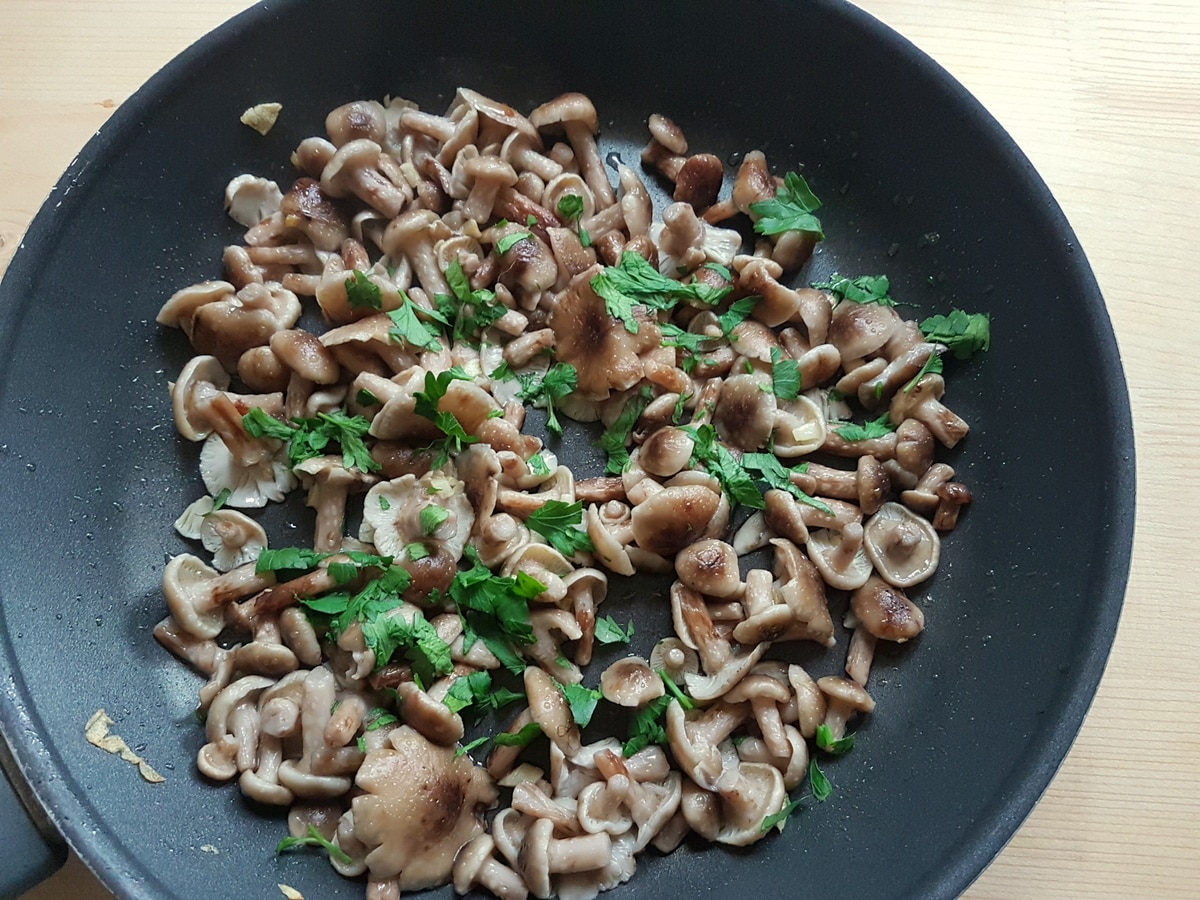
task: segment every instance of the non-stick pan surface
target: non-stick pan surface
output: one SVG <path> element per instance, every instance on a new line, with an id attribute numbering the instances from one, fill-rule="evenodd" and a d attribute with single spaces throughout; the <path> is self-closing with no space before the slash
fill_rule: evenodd
<path id="1" fill-rule="evenodd" d="M 757 146 L 779 170 L 801 166 L 825 205 L 820 215 L 829 238 L 801 277 L 887 272 L 908 316 L 960 307 L 992 314 L 994 345 L 980 361 L 948 367 L 949 400 L 974 428 L 951 460 L 977 499 L 946 544 L 943 568 L 918 595 L 930 624 L 913 647 L 882 654 L 870 684 L 880 710 L 862 726 L 856 750 L 826 767 L 836 791 L 749 852 L 695 846 L 644 861 L 624 897 L 950 897 L 962 890 L 1011 835 L 1053 775 L 1079 726 L 1102 671 L 1125 590 L 1134 508 L 1132 432 L 1120 363 L 1101 297 L 1073 234 L 1041 180 L 1003 131 L 946 73 L 885 27 L 843 3 L 637 4 L 430 4 L 360 1 L 267 3 L 219 29 L 167 67 L 113 117 L 64 175 L 12 263 L 0 293 L 0 724 L 22 774 L 62 834 L 115 893 L 131 896 L 273 897 L 282 881 L 313 898 L 362 894 L 313 857 L 274 855 L 284 827 L 279 815 L 250 808 L 235 789 L 204 784 L 192 764 L 203 738 L 192 714 L 198 680 L 154 643 L 149 630 L 164 613 L 158 582 L 165 556 L 187 549 L 169 524 L 199 492 L 194 449 L 171 428 L 166 385 L 189 355 L 182 337 L 153 324 L 158 306 L 177 287 L 218 275 L 219 251 L 241 233 L 220 208 L 227 179 L 246 170 L 289 182 L 288 154 L 303 137 L 320 132 L 326 111 L 351 99 L 399 94 L 439 111 L 461 84 L 527 109 L 567 89 L 589 93 L 601 113 L 602 146 L 630 158 L 653 111 L 680 122 L 694 147 L 728 159 Z M 103 706 L 120 734 L 168 778 L 157 787 L 83 740 L 84 722 Z M 266 138 L 237 123 L 242 109 L 270 99 L 283 103 L 283 116 Z M 840 653 L 803 655 L 819 672 L 840 667 Z M 633 587 L 614 585 L 612 609 L 633 610 Z M 564 451 L 586 457 L 586 434 Z"/>

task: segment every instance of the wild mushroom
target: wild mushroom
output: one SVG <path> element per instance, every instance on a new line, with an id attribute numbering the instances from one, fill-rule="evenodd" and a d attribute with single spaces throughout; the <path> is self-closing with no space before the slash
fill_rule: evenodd
<path id="1" fill-rule="evenodd" d="M 930 523 L 898 503 L 890 502 L 884 504 L 866 523 L 864 534 L 866 552 L 881 578 L 895 587 L 904 588 L 917 584 L 931 576 L 935 570 L 940 556 L 940 539 Z"/>
<path id="2" fill-rule="evenodd" d="M 229 432 L 233 437 L 232 447 L 220 433 L 213 432 L 205 441 L 200 454 L 200 474 L 207 490 L 215 497 L 228 489 L 227 506 L 243 508 L 261 508 L 271 501 L 280 502 L 295 485 L 296 479 L 287 462 L 283 443 L 270 438 L 254 439 L 245 433 Z"/>
<path id="3" fill-rule="evenodd" d="M 876 638 L 902 643 L 918 635 L 924 628 L 924 614 L 906 595 L 904 591 L 887 583 L 879 577 L 873 577 L 852 593 L 850 607 L 862 627 Z"/>
<path id="4" fill-rule="evenodd" d="M 630 523 L 634 540 L 640 548 L 649 552 L 669 557 L 679 552 L 704 534 L 717 512 L 722 500 L 721 495 L 702 485 L 692 484 L 664 488 L 633 508 Z"/>
<path id="5" fill-rule="evenodd" d="M 828 606 L 824 581 L 815 566 L 799 550 L 794 543 L 785 539 L 774 539 L 770 542 L 775 546 L 774 570 L 776 577 L 773 589 L 792 611 L 795 625 L 782 639 L 811 639 L 828 647 L 834 644 L 833 625 Z"/>
<path id="6" fill-rule="evenodd" d="M 399 183 L 388 175 L 387 169 L 395 165 L 376 142 L 362 138 L 343 143 L 321 172 L 321 189 L 330 196 L 338 198 L 354 196 L 391 219 L 397 216 L 411 198 L 411 192 L 406 194 L 407 185 L 401 178 Z"/>
<path id="7" fill-rule="evenodd" d="M 539 898 L 549 898 L 554 896 L 550 877 L 555 874 L 585 872 L 601 868 L 608 863 L 612 852 L 612 838 L 605 832 L 570 838 L 557 838 L 553 836 L 554 824 L 551 820 L 539 818 L 533 822 L 525 836 L 518 860 L 518 869 L 533 895 Z"/>
<path id="8" fill-rule="evenodd" d="M 590 281 L 601 273 L 601 267 L 597 265 L 577 275 L 549 313 L 547 323 L 555 332 L 556 355 L 559 360 L 574 366 L 577 371 L 577 392 L 583 398 L 599 400 L 607 399 L 612 390 L 626 390 L 636 385 L 643 375 L 643 367 L 638 354 L 660 346 L 661 335 L 656 325 L 643 319 L 636 321 L 637 333 L 632 333 L 610 316 L 604 300 L 597 295 Z"/>
<path id="9" fill-rule="evenodd" d="M 832 529 L 817 529 L 810 532 L 808 541 L 805 546 L 808 555 L 828 585 L 839 590 L 853 590 L 864 585 L 874 569 L 864 549 L 863 528 L 859 523 L 851 523 L 846 526 L 840 535 Z"/>
<path id="10" fill-rule="evenodd" d="M 663 695 L 665 691 L 661 678 L 653 671 L 647 661 L 639 657 L 631 656 L 616 661 L 606 668 L 600 678 L 601 691 L 605 699 L 617 705 L 634 708 L 643 706 Z"/>
<path id="11" fill-rule="evenodd" d="M 170 559 L 163 570 L 162 587 L 172 618 L 186 632 L 200 638 L 214 638 L 224 629 L 226 605 L 233 601 L 249 596 L 274 584 L 275 580 L 273 573 L 256 574 L 254 565 L 248 564 L 236 568 L 225 574 L 219 573 L 191 554 L 180 554 Z"/>
<path id="12" fill-rule="evenodd" d="M 695 650 L 688 646 L 677 637 L 667 637 L 658 641 L 652 650 L 649 662 L 650 668 L 656 672 L 661 671 L 676 684 L 684 684 L 687 674 L 693 674 L 699 671 L 699 659 Z"/>
<path id="13" fill-rule="evenodd" d="M 748 452 L 764 447 L 776 426 L 776 396 L 769 390 L 770 382 L 768 375 L 757 373 L 751 374 L 738 374 L 725 379 L 713 415 L 714 424 L 721 439 Z"/>
<path id="14" fill-rule="evenodd" d="M 721 599 L 735 598 L 741 593 L 743 586 L 739 572 L 736 552 L 731 545 L 717 539 L 706 539 L 689 544 L 675 556 L 675 569 L 680 580 L 688 587 L 704 595 Z"/>
<path id="15" fill-rule="evenodd" d="M 453 748 L 436 746 L 410 728 L 403 725 L 389 733 L 390 746 L 368 753 L 357 773 L 354 783 L 365 792 L 351 800 L 355 836 L 369 849 L 366 860 L 372 879 L 396 878 L 400 891 L 419 890 L 444 883 L 451 877 L 455 856 L 465 844 L 483 833 L 482 811 L 496 803 L 496 791 L 488 774 L 473 764 L 469 756 L 457 756 Z"/>
<path id="16" fill-rule="evenodd" d="M 741 600 L 746 617 L 735 625 L 732 632 L 733 638 L 741 644 L 748 646 L 755 646 L 764 641 L 774 641 L 786 634 L 795 621 L 791 608 L 785 603 L 776 599 L 771 572 L 755 568 L 747 573 L 744 590 Z"/>
<path id="17" fill-rule="evenodd" d="M 868 453 L 858 458 L 855 471 L 846 471 L 810 462 L 803 473 L 797 474 L 793 480 L 804 491 L 809 494 L 849 500 L 858 504 L 864 514 L 869 515 L 877 511 L 884 501 L 890 488 L 890 479 L 879 461 Z"/>
<path id="18" fill-rule="evenodd" d="M 273 684 L 271 679 L 259 676 L 249 675 L 237 680 L 219 693 L 209 708 L 205 723 L 207 742 L 198 753 L 197 764 L 201 772 L 210 778 L 221 781 L 231 779 L 240 771 L 250 768 L 257 749 L 257 722 L 254 734 L 247 734 L 238 723 L 239 709 L 254 712 L 256 698 L 263 689 Z"/>
<path id="19" fill-rule="evenodd" d="M 339 550 L 343 543 L 343 524 L 347 496 L 351 490 L 360 490 L 376 482 L 376 477 L 356 467 L 346 468 L 340 456 L 318 456 L 302 461 L 293 470 L 299 474 L 308 491 L 306 505 L 316 510 L 316 523 L 314 533 L 314 549 L 319 552 L 333 552 Z"/>
<path id="20" fill-rule="evenodd" d="M 411 474 L 372 486 L 365 499 L 360 539 L 374 543 L 381 553 L 401 558 L 409 544 L 420 543 L 441 548 L 452 562 L 460 560 L 474 521 L 474 512 L 463 490 L 462 482 L 436 473 L 431 473 L 418 479 Z M 431 513 L 423 512 L 433 507 L 439 508 Z"/>
<path id="21" fill-rule="evenodd" d="M 252 227 L 280 210 L 280 205 L 283 195 L 276 183 L 271 180 L 246 174 L 242 174 L 234 177 L 227 185 L 225 191 L 225 203 L 228 214 L 235 221 L 248 228 Z"/>
<path id="22" fill-rule="evenodd" d="M 501 900 L 524 900 L 528 895 L 528 890 L 518 873 L 491 857 L 496 845 L 493 836 L 485 833 L 469 841 L 460 848 L 453 863 L 452 880 L 456 894 L 467 894 L 476 886 L 485 888 Z"/>
<path id="23" fill-rule="evenodd" d="M 281 212 L 286 226 L 305 235 L 318 251 L 336 252 L 349 233 L 348 226 L 340 205 L 332 196 L 323 191 L 320 182 L 311 177 L 303 177 L 296 180 L 281 200 Z M 315 174 L 319 175 L 327 161 L 322 157 L 321 161 L 313 159 Z M 330 149 L 329 160 L 337 149 L 324 140 L 323 143 Z"/>
<path id="24" fill-rule="evenodd" d="M 293 327 L 301 312 L 300 302 L 294 293 L 275 283 L 265 284 L 250 283 L 233 294 L 198 307 L 191 320 L 190 341 L 198 353 L 216 356 L 229 373 L 236 371 L 239 358 L 249 348 L 265 345 L 276 331 Z"/>
<path id="25" fill-rule="evenodd" d="M 560 129 L 564 132 L 571 146 L 580 169 L 598 204 L 602 208 L 615 204 L 616 200 L 596 144 L 595 136 L 598 131 L 598 123 L 595 108 L 587 97 L 579 93 L 566 93 L 536 108 L 530 113 L 529 120 L 540 130 L 551 133 Z"/>
<path id="26" fill-rule="evenodd" d="M 450 230 L 433 211 L 425 209 L 408 209 L 390 222 L 383 236 L 383 250 L 391 258 L 407 258 L 411 264 L 415 275 L 428 295 L 450 294 L 449 286 L 438 266 L 433 247 L 436 241 L 450 236 Z"/>
<path id="27" fill-rule="evenodd" d="M 875 709 L 875 702 L 862 686 L 851 680 L 838 676 L 826 676 L 817 680 L 817 684 L 828 699 L 828 706 L 823 724 L 829 728 L 833 741 L 844 737 L 847 722 L 858 712 L 869 713 Z"/>
<path id="28" fill-rule="evenodd" d="M 969 425 L 940 402 L 945 390 L 945 384 L 941 375 L 930 373 L 920 377 L 916 384 L 907 386 L 894 395 L 888 410 L 889 418 L 898 425 L 908 418 L 917 419 L 927 426 L 932 434 L 946 447 L 952 448 L 968 434 Z"/>
<path id="29" fill-rule="evenodd" d="M 280 765 L 278 774 L 280 783 L 299 797 L 326 799 L 340 796 L 350 789 L 351 779 L 343 775 L 322 774 L 314 769 L 326 748 L 325 731 L 336 695 L 336 683 L 332 672 L 323 666 L 308 672 L 304 679 L 304 690 L 300 708 L 302 752 L 298 759 L 286 759 Z"/>

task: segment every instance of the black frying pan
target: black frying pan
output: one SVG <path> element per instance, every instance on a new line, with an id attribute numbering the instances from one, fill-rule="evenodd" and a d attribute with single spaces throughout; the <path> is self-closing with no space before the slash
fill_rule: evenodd
<path id="1" fill-rule="evenodd" d="M 319 132 L 326 111 L 350 99 L 401 94 L 437 111 L 464 84 L 526 109 L 567 89 L 587 92 L 601 112 L 603 146 L 630 155 L 644 140 L 646 115 L 661 111 L 681 122 L 693 146 L 727 158 L 759 146 L 779 170 L 802 165 L 825 207 L 820 214 L 829 238 L 801 278 L 885 271 L 914 316 L 958 306 L 992 313 L 995 343 L 983 361 L 950 369 L 950 401 L 974 428 L 952 460 L 978 500 L 947 542 L 944 567 L 918 595 L 930 625 L 916 646 L 882 655 L 870 683 L 879 705 L 851 755 L 828 766 L 835 795 L 747 853 L 688 846 L 670 858 L 646 858 L 625 897 L 954 896 L 981 870 L 1025 817 L 1067 751 L 1099 679 L 1120 610 L 1128 566 L 1134 507 L 1133 442 L 1128 404 L 1115 342 L 1091 271 L 1057 205 L 1018 148 L 964 90 L 921 53 L 865 14 L 839 2 L 715 4 L 420 4 L 362 1 L 269 3 L 229 23 L 178 58 L 119 110 L 73 164 L 36 220 L 0 289 L 0 626 L 0 727 L 11 749 L 8 772 L 110 889 L 126 896 L 275 896 L 282 880 L 312 897 L 360 896 L 362 889 L 312 858 L 274 856 L 282 819 L 248 807 L 235 789 L 204 785 L 191 762 L 203 738 L 192 716 L 197 679 L 152 642 L 149 629 L 164 614 L 158 584 L 164 557 L 185 550 L 169 523 L 200 492 L 193 450 L 172 433 L 165 384 L 189 355 L 181 337 L 153 325 L 158 306 L 177 287 L 217 275 L 220 249 L 240 233 L 219 205 L 225 180 L 243 170 L 289 180 L 288 154 L 301 138 Z M 131 767 L 83 742 L 83 724 L 99 706 L 109 710 L 120 733 L 168 778 L 164 785 L 145 785 Z M 17 837 L 21 819 L 0 809 L 0 867 L 14 885 L 37 855 Z M 267 99 L 284 103 L 284 117 L 265 139 L 236 123 L 242 109 Z M 632 610 L 631 587 L 615 585 L 609 604 Z M 811 660 L 819 673 L 840 667 L 839 655 Z"/>

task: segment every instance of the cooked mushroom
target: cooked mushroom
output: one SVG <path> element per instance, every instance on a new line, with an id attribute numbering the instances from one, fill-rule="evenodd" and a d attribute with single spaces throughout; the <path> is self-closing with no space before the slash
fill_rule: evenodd
<path id="1" fill-rule="evenodd" d="M 828 727 L 834 740 L 844 737 L 846 724 L 852 716 L 859 712 L 870 713 L 875 709 L 875 702 L 862 686 L 853 681 L 837 676 L 826 676 L 817 680 L 817 684 L 828 699 L 828 706 L 823 724 Z"/>
<path id="2" fill-rule="evenodd" d="M 721 495 L 704 486 L 695 484 L 665 488 L 633 508 L 631 515 L 632 534 L 638 546 L 644 550 L 664 556 L 674 555 L 703 535 L 716 514 L 721 503 Z"/>
<path id="3" fill-rule="evenodd" d="M 552 133 L 560 128 L 570 143 L 581 172 L 600 207 L 615 205 L 616 199 L 604 169 L 604 164 L 599 154 L 595 139 L 599 127 L 595 109 L 588 97 L 578 93 L 566 93 L 536 108 L 530 113 L 529 121 L 540 130 Z"/>
<path id="4" fill-rule="evenodd" d="M 453 748 L 436 746 L 405 725 L 389 733 L 389 746 L 367 754 L 354 781 L 364 792 L 351 801 L 355 835 L 369 850 L 366 859 L 372 879 L 397 878 L 400 891 L 417 890 L 445 883 L 451 876 L 455 856 L 466 843 L 483 833 L 482 812 L 496 802 L 496 792 L 489 774 L 473 765 L 469 756 L 457 756 Z"/>
<path id="5" fill-rule="evenodd" d="M 967 435 L 969 428 L 966 422 L 940 403 L 946 385 L 941 375 L 930 373 L 920 377 L 916 383 L 897 392 L 893 398 L 888 413 L 889 417 L 896 425 L 908 418 L 917 419 L 927 426 L 932 434 L 946 447 L 952 448 Z"/>
<path id="6" fill-rule="evenodd" d="M 191 554 L 180 554 L 170 559 L 163 570 L 162 587 L 172 617 L 179 626 L 190 634 L 202 638 L 214 638 L 223 630 L 225 606 L 231 602 L 253 594 L 275 583 L 273 573 L 256 574 L 254 565 L 246 564 L 222 575 Z"/>
<path id="7" fill-rule="evenodd" d="M 501 900 L 524 900 L 528 895 L 528 890 L 518 873 L 491 857 L 496 845 L 493 836 L 485 833 L 474 838 L 461 847 L 454 860 L 452 872 L 454 889 L 459 894 L 467 894 L 476 886 L 485 888 Z"/>
<path id="8" fill-rule="evenodd" d="M 862 526 L 857 522 L 846 525 L 840 535 L 832 529 L 819 529 L 810 531 L 806 551 L 828 585 L 839 590 L 853 590 L 865 583 L 873 571 L 872 564 L 865 551 Z"/>
<path id="9" fill-rule="evenodd" d="M 866 552 L 881 578 L 893 586 L 903 588 L 910 587 L 930 577 L 936 568 L 940 555 L 940 539 L 930 523 L 898 503 L 890 502 L 884 504 L 866 523 L 864 537 Z"/>
<path id="10" fill-rule="evenodd" d="M 225 191 L 225 204 L 230 217 L 243 226 L 250 228 L 280 210 L 280 204 L 284 196 L 275 182 L 264 178 L 243 174 L 234 177 L 227 185 Z"/>
<path id="11" fill-rule="evenodd" d="M 663 695 L 665 690 L 661 679 L 644 659 L 634 656 L 614 661 L 600 676 L 600 686 L 604 698 L 610 702 L 625 707 L 640 707 Z"/>
<path id="12" fill-rule="evenodd" d="M 924 626 L 924 614 L 906 595 L 903 590 L 888 583 L 878 577 L 873 577 L 851 594 L 851 607 L 860 624 L 874 637 L 902 643 L 914 637 L 922 631 Z"/>
<path id="13" fill-rule="evenodd" d="M 341 457 L 331 456 L 318 456 L 303 461 L 294 468 L 308 488 L 307 505 L 316 510 L 316 522 L 314 536 L 314 549 L 320 552 L 332 552 L 341 548 L 343 541 L 343 523 L 347 496 L 353 490 L 360 490 L 376 482 L 376 477 L 355 467 L 346 468 Z"/>
<path id="14" fill-rule="evenodd" d="M 733 547 L 721 540 L 706 539 L 688 545 L 675 556 L 675 569 L 679 578 L 685 585 L 702 594 L 720 599 L 727 599 L 739 596 L 743 587 L 738 567 L 737 554 Z"/>
<path id="15" fill-rule="evenodd" d="M 219 572 L 226 572 L 257 559 L 259 552 L 267 546 L 267 537 L 263 527 L 247 516 L 235 510 L 223 508 L 203 514 L 198 531 L 198 535 L 206 550 L 213 553 L 213 565 Z"/>

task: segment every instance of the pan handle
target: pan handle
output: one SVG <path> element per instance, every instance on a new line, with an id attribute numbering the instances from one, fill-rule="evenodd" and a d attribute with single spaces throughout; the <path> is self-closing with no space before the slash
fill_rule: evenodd
<path id="1" fill-rule="evenodd" d="M 16 897 L 57 871 L 67 860 L 67 847 L 27 788 L 22 791 L 25 786 L 11 757 L 5 740 L 0 736 L 0 809 L 0 888 L 0 898 Z"/>

